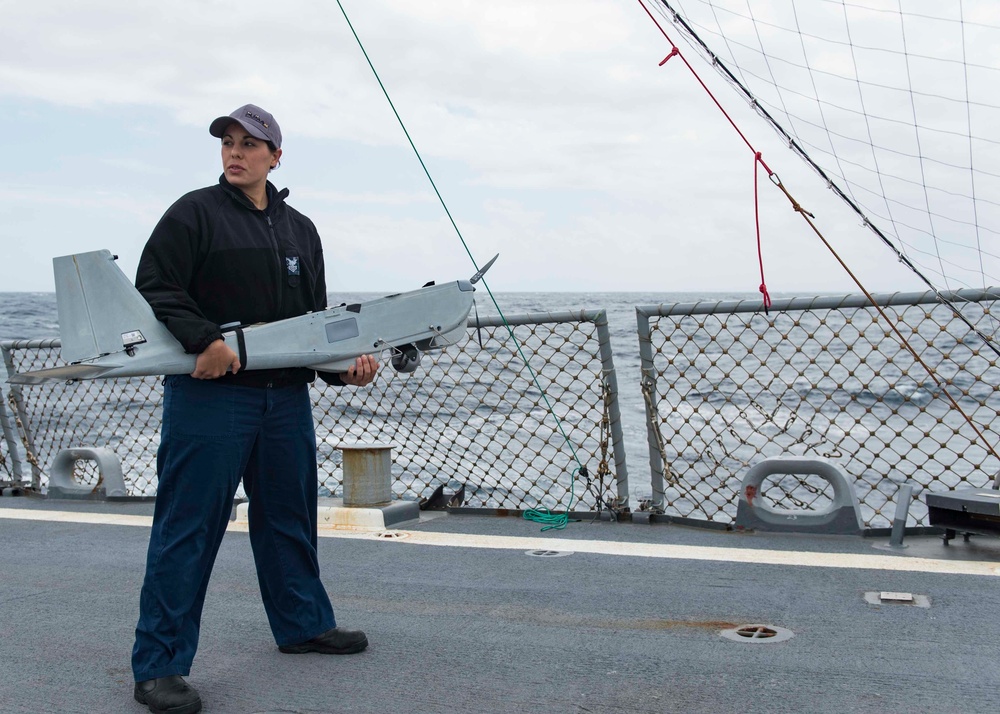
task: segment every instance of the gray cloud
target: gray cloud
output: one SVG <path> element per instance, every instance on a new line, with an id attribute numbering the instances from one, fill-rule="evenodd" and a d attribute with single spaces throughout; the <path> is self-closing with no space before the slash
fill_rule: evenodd
<path id="1" fill-rule="evenodd" d="M 677 60 L 656 66 L 670 49 L 637 3 L 514 1 L 492 5 L 468 2 L 412 3 L 370 0 L 344 3 L 401 115 L 477 255 L 505 254 L 491 278 L 514 289 L 573 289 L 581 283 L 596 289 L 757 289 L 756 240 L 753 227 L 752 156 L 688 72 Z M 271 107 L 279 117 L 288 140 L 284 165 L 274 178 L 291 186 L 294 203 L 314 218 L 338 255 L 341 240 L 352 246 L 351 257 L 329 269 L 353 289 L 379 289 L 425 265 L 470 274 L 464 252 L 437 203 L 336 4 L 285 2 L 277 19 L 271 5 L 252 0 L 241 4 L 184 0 L 172 3 L 49 0 L 44 3 L 8 3 L 0 36 L 0 102 L 12 107 L 50 107 L 64 113 L 70 130 L 76 110 L 95 124 L 106 121 L 106 134 L 90 137 L 107 154 L 87 163 L 86 176 L 45 169 L 63 162 L 69 147 L 38 139 L 34 166 L 0 168 L 0 182 L 20 191 L 0 201 L 48 208 L 0 228 L 0 239 L 47 233 L 34 251 L 69 252 L 82 243 L 57 239 L 69 224 L 81 231 L 80 210 L 94 219 L 95 240 L 118 240 L 125 265 L 134 259 L 157 216 L 183 191 L 211 181 L 216 168 L 203 127 L 211 117 L 249 100 Z M 738 98 L 687 48 L 683 49 L 802 203 L 816 212 L 834 241 L 876 289 L 916 284 Z M 776 290 L 843 291 L 853 288 L 780 194 L 762 177 L 763 248 L 769 284 Z M 816 60 L 824 71 L 844 71 L 843 55 L 818 47 Z M 847 160 L 865 167 L 865 148 L 835 137 Z M 0 277 L 27 289 L 47 279 L 47 264 L 28 282 L 21 271 Z M 98 192 L 132 188 L 108 204 L 93 193 L 74 193 L 82 179 Z M 754 3 L 754 11 L 778 24 L 783 3 Z M 808 143 L 829 148 L 829 135 L 801 122 Z M 794 50 L 793 37 L 765 25 L 763 32 Z M 120 225 L 98 230 L 97 217 L 111 211 Z M 46 177 L 49 197 L 22 189 Z M 901 176 L 913 175 L 913 167 L 902 157 L 892 169 Z M 855 130 L 850 112 L 840 113 L 835 127 Z M 879 188 L 870 178 L 858 179 L 858 193 Z M 839 8 L 820 3 L 815 22 Z M 723 25 L 740 32 L 744 22 L 734 15 Z M 28 131 L 38 123 L 23 115 L 18 123 Z M 942 169 L 941 182 L 956 181 Z M 786 63 L 789 77 L 802 74 Z"/>

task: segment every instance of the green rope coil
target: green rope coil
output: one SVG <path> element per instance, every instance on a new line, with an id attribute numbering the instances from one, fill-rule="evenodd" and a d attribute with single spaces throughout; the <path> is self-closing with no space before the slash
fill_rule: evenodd
<path id="1" fill-rule="evenodd" d="M 576 475 L 583 467 L 579 467 L 571 473 L 570 494 L 570 500 L 566 512 L 553 512 L 548 509 L 532 509 L 528 510 L 523 513 L 523 519 L 543 524 L 541 531 L 543 532 L 554 529 L 564 529 L 570 521 L 569 514 L 575 494 L 575 487 Z"/>

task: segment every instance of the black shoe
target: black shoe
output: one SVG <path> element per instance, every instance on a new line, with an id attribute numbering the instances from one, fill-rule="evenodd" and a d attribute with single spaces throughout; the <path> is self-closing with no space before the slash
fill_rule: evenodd
<path id="1" fill-rule="evenodd" d="M 202 707 L 200 697 L 195 689 L 186 683 L 179 674 L 135 683 L 134 696 L 136 701 L 147 706 L 153 714 L 194 714 L 201 711 Z"/>
<path id="2" fill-rule="evenodd" d="M 368 645 L 367 636 L 361 631 L 344 629 L 339 627 L 330 630 L 312 639 L 298 644 L 279 646 L 279 652 L 296 654 L 313 652 L 325 654 L 351 654 L 363 651 Z"/>

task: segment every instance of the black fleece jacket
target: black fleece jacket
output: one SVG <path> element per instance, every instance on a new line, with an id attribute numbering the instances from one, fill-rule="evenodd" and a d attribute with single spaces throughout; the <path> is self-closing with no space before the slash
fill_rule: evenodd
<path id="1" fill-rule="evenodd" d="M 143 251 L 137 271 L 136 285 L 158 317 L 189 353 L 198 354 L 222 335 L 220 327 L 229 323 L 252 324 L 280 320 L 327 308 L 323 250 L 316 227 L 309 219 L 284 202 L 289 190 L 278 191 L 267 182 L 268 207 L 261 211 L 223 176 L 217 185 L 189 192 L 172 205 L 156 225 Z M 311 382 L 316 374 L 309 368 L 241 371 L 221 377 L 218 381 L 249 386 L 283 386 Z M 325 380 L 335 384 L 342 383 L 334 374 L 322 374 Z"/>

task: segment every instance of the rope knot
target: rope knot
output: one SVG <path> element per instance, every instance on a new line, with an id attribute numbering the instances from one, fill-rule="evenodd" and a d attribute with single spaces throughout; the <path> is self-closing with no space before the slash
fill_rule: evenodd
<path id="1" fill-rule="evenodd" d="M 673 46 L 671 52 L 661 61 L 660 61 L 658 66 L 663 66 L 668 60 L 677 55 L 679 55 L 679 49 L 675 46 Z"/>
<path id="2" fill-rule="evenodd" d="M 768 310 L 771 306 L 771 299 L 767 290 L 765 283 L 762 282 L 759 287 L 759 291 L 763 297 L 763 304 L 765 311 L 766 315 Z"/>
<path id="3" fill-rule="evenodd" d="M 794 199 L 789 196 L 789 198 L 792 204 L 793 210 L 800 213 L 810 217 L 811 218 L 815 218 L 814 214 L 805 209 Z"/>

